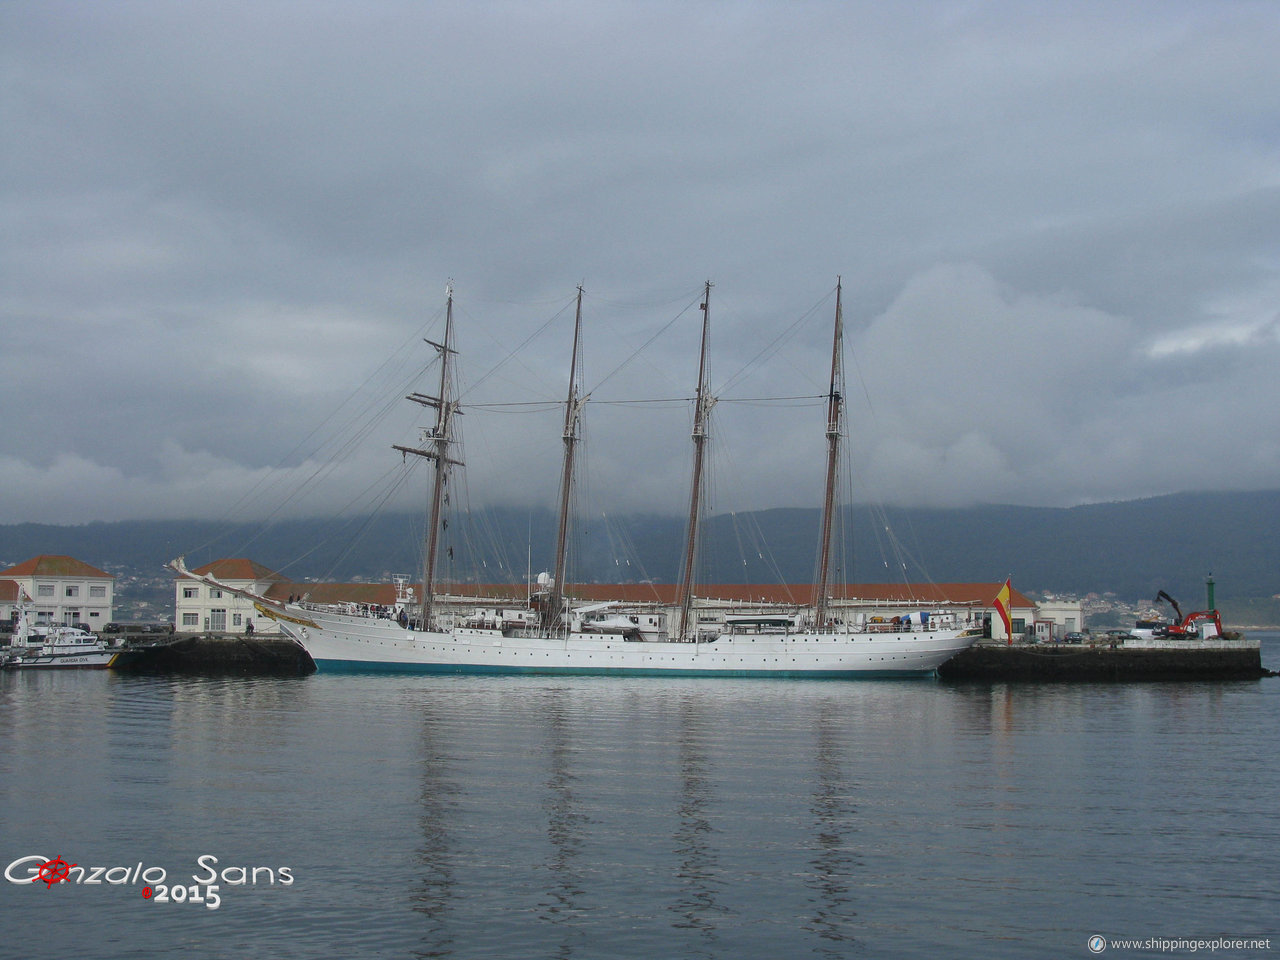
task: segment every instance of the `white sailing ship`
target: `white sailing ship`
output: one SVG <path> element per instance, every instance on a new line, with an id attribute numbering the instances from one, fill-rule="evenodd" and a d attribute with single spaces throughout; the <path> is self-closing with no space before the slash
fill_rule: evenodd
<path id="1" fill-rule="evenodd" d="M 527 603 L 474 601 L 470 609 L 437 597 L 436 570 L 448 472 L 458 465 L 453 422 L 460 409 L 455 395 L 452 290 L 448 291 L 443 343 L 432 343 L 441 356 L 437 396 L 414 394 L 408 399 L 435 410 L 435 424 L 423 432 L 422 447 L 396 447 L 397 451 L 433 461 L 434 480 L 419 603 L 402 583 L 394 607 L 276 601 L 237 590 L 211 577 L 189 573 L 180 557 L 171 564 L 180 574 L 253 599 L 259 611 L 308 652 L 320 671 L 387 671 L 449 673 L 606 674 L 683 676 L 864 677 L 927 675 L 978 638 L 980 631 L 958 627 L 954 612 L 891 625 L 833 615 L 829 603 L 831 538 L 840 440 L 843 432 L 842 319 L 838 283 L 826 433 L 828 444 L 825 494 L 820 532 L 819 569 L 812 608 L 795 613 L 760 611 L 730 613 L 709 630 L 697 625 L 694 574 L 701 514 L 703 465 L 709 411 L 714 401 L 706 383 L 711 284 L 704 291 L 699 379 L 692 432 L 695 452 L 687 538 L 677 601 L 671 610 L 640 610 L 609 603 L 574 606 L 564 589 L 571 486 L 583 399 L 578 393 L 578 360 L 582 315 L 582 288 L 578 292 L 573 348 L 563 431 L 564 453 L 554 569 L 538 579 L 543 590 Z"/>

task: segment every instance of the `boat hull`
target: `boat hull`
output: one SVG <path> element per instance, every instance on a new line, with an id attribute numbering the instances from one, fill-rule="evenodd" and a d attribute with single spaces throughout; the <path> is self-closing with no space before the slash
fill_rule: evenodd
<path id="1" fill-rule="evenodd" d="M 108 669 L 118 656 L 118 651 L 100 652 L 102 653 L 35 655 L 20 657 L 4 662 L 3 669 Z"/>
<path id="2" fill-rule="evenodd" d="M 972 644 L 975 638 L 961 631 L 920 631 L 915 633 L 742 635 L 724 634 L 710 642 L 690 643 L 625 640 L 619 636 L 577 633 L 558 637 L 507 635 L 497 630 L 461 628 L 445 633 L 412 632 L 389 620 L 302 611 L 277 621 L 283 630 L 310 654 L 319 671 L 462 674 L 589 675 L 830 678 L 912 677 L 932 675 L 940 664 Z"/>

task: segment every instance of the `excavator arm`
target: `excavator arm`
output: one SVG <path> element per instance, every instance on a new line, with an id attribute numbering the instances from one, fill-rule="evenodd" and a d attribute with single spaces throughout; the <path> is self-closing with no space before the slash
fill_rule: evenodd
<path id="1" fill-rule="evenodd" d="M 1183 616 L 1177 602 L 1168 594 L 1164 590 L 1159 590 L 1154 602 L 1158 603 L 1162 600 L 1168 601 L 1174 610 L 1179 623 L 1183 622 Z"/>

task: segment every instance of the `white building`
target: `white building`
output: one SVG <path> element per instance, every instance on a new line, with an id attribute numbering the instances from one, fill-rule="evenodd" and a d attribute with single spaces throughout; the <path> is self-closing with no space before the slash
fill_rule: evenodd
<path id="1" fill-rule="evenodd" d="M 1055 599 L 1040 600 L 1036 605 L 1035 615 L 1037 626 L 1037 639 L 1044 640 L 1061 639 L 1068 633 L 1082 631 L 1084 626 L 1083 602 L 1079 600 Z M 1052 631 L 1052 636 L 1046 635 L 1049 631 Z"/>
<path id="2" fill-rule="evenodd" d="M 245 633 L 251 622 L 255 632 L 278 633 L 273 621 L 258 615 L 251 601 L 231 593 L 181 576 L 175 582 L 175 629 L 180 632 Z M 197 568 L 193 573 L 211 576 L 230 586 L 263 596 L 274 584 L 287 582 L 285 578 L 262 565 L 244 558 L 218 560 Z"/>
<path id="3" fill-rule="evenodd" d="M 0 616 L 11 621 L 16 618 L 18 602 L 24 592 L 30 599 L 33 621 L 37 624 L 78 625 L 92 631 L 100 630 L 113 619 L 114 576 L 69 556 L 41 555 L 0 572 Z"/>

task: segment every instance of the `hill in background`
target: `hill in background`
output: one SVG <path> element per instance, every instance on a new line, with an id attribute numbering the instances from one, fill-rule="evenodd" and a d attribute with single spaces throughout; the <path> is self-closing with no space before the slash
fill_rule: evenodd
<path id="1" fill-rule="evenodd" d="M 1009 575 L 1023 591 L 1085 594 L 1110 592 L 1129 598 L 1151 598 L 1162 588 L 1193 607 L 1203 601 L 1205 576 L 1214 574 L 1220 599 L 1268 598 L 1280 593 L 1280 491 L 1241 493 L 1197 493 L 1068 508 L 985 506 L 962 509 L 848 509 L 844 518 L 843 552 L 837 563 L 837 577 L 850 582 L 1001 581 Z M 197 521 L 136 521 L 66 526 L 26 524 L 0 526 L 0 560 L 9 565 L 39 554 L 67 554 L 114 572 L 162 578 L 164 562 L 183 553 L 192 567 L 223 556 L 248 556 L 297 580 L 381 580 L 393 573 L 416 574 L 420 567 L 421 517 L 387 515 L 346 520 L 288 520 L 268 526 Z M 705 529 L 701 580 L 710 583 L 807 583 L 813 580 L 818 518 L 817 510 L 783 509 L 711 517 Z M 684 538 L 682 518 L 639 515 L 580 521 L 575 531 L 571 580 L 601 582 L 676 581 Z M 550 512 L 499 509 L 455 520 L 447 536 L 457 579 L 516 583 L 550 566 L 554 519 Z"/>

